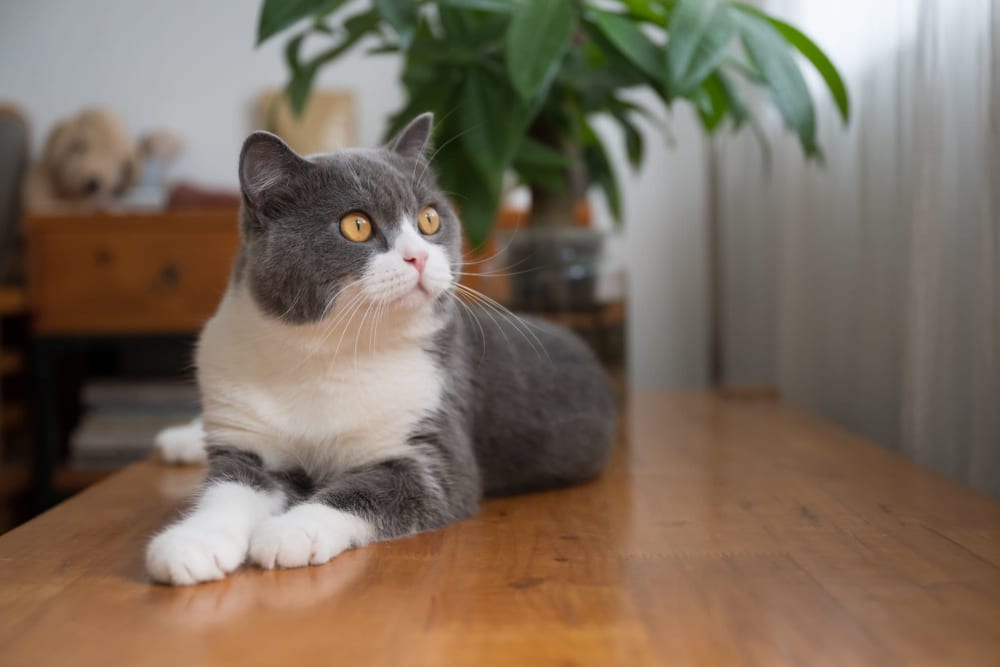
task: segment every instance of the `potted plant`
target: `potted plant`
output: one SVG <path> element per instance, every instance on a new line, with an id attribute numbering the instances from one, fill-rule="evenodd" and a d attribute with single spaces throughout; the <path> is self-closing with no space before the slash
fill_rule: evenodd
<path id="1" fill-rule="evenodd" d="M 533 244 L 534 269 L 551 262 L 586 262 L 599 244 L 592 236 L 564 232 L 574 224 L 573 210 L 591 185 L 599 186 L 617 220 L 622 214 L 617 175 L 601 138 L 592 125 L 593 116 L 606 113 L 620 126 L 629 162 L 637 169 L 643 160 L 644 141 L 634 118 L 650 113 L 627 95 L 631 89 L 648 88 L 668 107 L 680 102 L 693 104 L 706 132 L 713 133 L 725 126 L 758 128 L 744 94 L 754 89 L 765 92 L 809 157 L 818 158 L 814 105 L 795 54 L 800 54 L 816 68 L 846 121 L 848 114 L 848 94 L 837 70 L 820 48 L 794 27 L 745 4 L 723 0 L 376 0 L 365 7 L 339 0 L 263 0 L 257 35 L 258 44 L 298 26 L 287 38 L 285 53 L 290 75 L 286 93 L 294 110 L 303 109 L 318 71 L 361 43 L 373 54 L 401 54 L 407 103 L 391 117 L 385 132 L 388 137 L 420 111 L 435 111 L 437 146 L 433 158 L 443 189 L 455 194 L 470 245 L 480 246 L 491 234 L 507 175 L 532 189 L 532 208 L 520 246 Z M 523 262 L 519 267 L 524 297 L 547 293 Z"/>

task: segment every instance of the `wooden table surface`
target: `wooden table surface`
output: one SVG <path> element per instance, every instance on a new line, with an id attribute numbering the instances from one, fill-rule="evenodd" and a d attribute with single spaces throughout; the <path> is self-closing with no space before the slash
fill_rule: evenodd
<path id="1" fill-rule="evenodd" d="M 149 584 L 144 574 L 142 552 L 149 535 L 174 516 L 201 475 L 199 469 L 172 469 L 152 462 L 136 465 L 0 539 L 0 665 L 418 665 L 942 665 L 1000 665 L 1000 504 L 820 421 L 774 404 L 728 401 L 707 395 L 639 395 L 632 398 L 624 441 L 606 475 L 582 488 L 486 502 L 480 515 L 445 530 L 348 552 L 325 566 L 280 572 L 245 571 L 224 582 L 177 590 Z"/>

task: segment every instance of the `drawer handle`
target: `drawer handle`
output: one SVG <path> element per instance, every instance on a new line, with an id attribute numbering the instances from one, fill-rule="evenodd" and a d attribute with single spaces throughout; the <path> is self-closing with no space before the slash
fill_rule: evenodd
<path id="1" fill-rule="evenodd" d="M 179 284 L 182 275 L 180 267 L 175 263 L 171 262 L 163 266 L 155 278 L 152 285 L 152 291 L 155 293 L 162 293 L 171 290 Z"/>
<path id="2" fill-rule="evenodd" d="M 94 258 L 97 265 L 101 267 L 110 265 L 113 260 L 113 255 L 111 251 L 106 248 L 100 247 L 95 252 Z"/>

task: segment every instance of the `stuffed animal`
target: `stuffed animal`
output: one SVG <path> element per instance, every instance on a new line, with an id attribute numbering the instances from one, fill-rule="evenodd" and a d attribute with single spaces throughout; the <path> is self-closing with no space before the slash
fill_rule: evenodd
<path id="1" fill-rule="evenodd" d="M 137 141 L 130 137 L 119 118 L 113 112 L 92 107 L 58 123 L 46 140 L 41 160 L 29 169 L 25 182 L 24 201 L 27 211 L 58 212 L 112 208 L 120 204 L 132 188 L 142 180 L 146 163 L 152 160 L 161 167 L 180 152 L 181 142 L 167 131 L 150 133 Z"/>

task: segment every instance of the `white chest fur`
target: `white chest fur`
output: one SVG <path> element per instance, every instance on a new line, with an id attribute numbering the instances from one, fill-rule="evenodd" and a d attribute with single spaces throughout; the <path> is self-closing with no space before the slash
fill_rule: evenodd
<path id="1" fill-rule="evenodd" d="M 379 322 L 382 335 L 354 325 L 331 328 L 325 325 L 287 326 L 263 315 L 246 293 L 232 289 L 202 334 L 198 351 L 198 372 L 203 402 L 205 428 L 209 444 L 230 444 L 259 453 L 268 465 L 279 467 L 300 465 L 312 472 L 336 471 L 413 452 L 405 442 L 421 420 L 439 407 L 442 390 L 441 374 L 422 345 L 433 330 L 427 322 L 408 327 L 402 336 L 399 322 Z"/>

